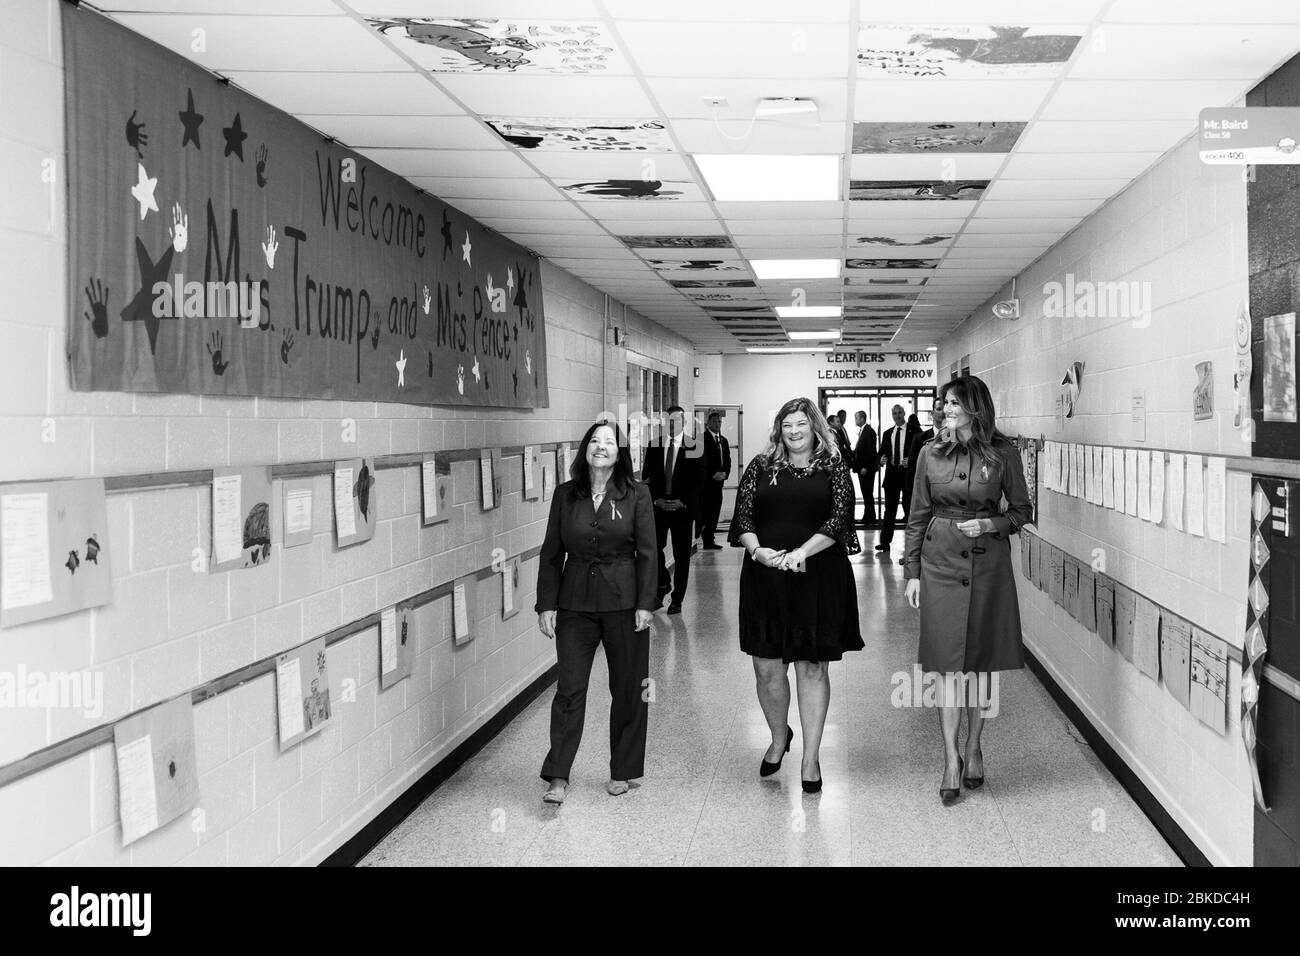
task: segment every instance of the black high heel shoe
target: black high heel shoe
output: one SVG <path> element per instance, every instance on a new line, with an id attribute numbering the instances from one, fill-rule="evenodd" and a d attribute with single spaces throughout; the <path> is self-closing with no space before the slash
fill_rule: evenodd
<path id="1" fill-rule="evenodd" d="M 941 802 L 946 806 L 951 804 L 956 801 L 960 793 L 960 787 L 952 788 L 946 788 L 941 786 L 940 791 Z M 959 756 L 959 778 L 964 770 L 964 760 Z"/>
<path id="2" fill-rule="evenodd" d="M 815 781 L 811 781 L 801 778 L 801 785 L 804 793 L 809 794 L 814 794 L 821 791 L 823 782 L 820 775 L 820 767 L 818 767 L 819 771 L 819 779 Z"/>
<path id="3" fill-rule="evenodd" d="M 761 761 L 760 772 L 760 777 L 767 777 L 779 771 L 785 754 L 790 751 L 793 734 L 792 728 L 787 725 L 787 741 L 784 749 L 778 760 L 774 762 L 769 762 L 765 758 Z"/>
<path id="4" fill-rule="evenodd" d="M 981 787 L 984 781 L 984 774 L 977 777 L 969 776 L 962 776 L 963 784 L 970 789 L 977 789 Z M 980 752 L 982 766 L 982 749 Z"/>

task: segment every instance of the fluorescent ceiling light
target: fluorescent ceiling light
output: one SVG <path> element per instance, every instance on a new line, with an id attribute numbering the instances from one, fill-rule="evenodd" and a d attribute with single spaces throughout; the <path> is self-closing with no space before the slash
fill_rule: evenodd
<path id="1" fill-rule="evenodd" d="M 757 278 L 763 280 L 839 278 L 841 260 L 837 259 L 810 259 L 750 260 L 750 264 Z"/>
<path id="2" fill-rule="evenodd" d="M 837 201 L 840 197 L 840 155 L 694 155 L 695 160 L 716 201 Z"/>
<path id="3" fill-rule="evenodd" d="M 837 329 L 831 329 L 822 331 L 788 331 L 787 333 L 790 340 L 795 341 L 803 340 L 808 341 L 830 340 L 833 339 L 838 340 L 841 336 L 841 330 Z"/>
<path id="4" fill-rule="evenodd" d="M 779 318 L 839 318 L 842 314 L 842 306 L 776 306 L 775 310 Z"/>
<path id="5" fill-rule="evenodd" d="M 747 347 L 745 352 L 754 353 L 820 353 L 833 351 L 832 346 L 814 347 L 765 346 L 758 347 Z"/>
<path id="6" fill-rule="evenodd" d="M 936 352 L 937 352 L 937 346 L 931 346 L 927 347 L 927 351 Z"/>

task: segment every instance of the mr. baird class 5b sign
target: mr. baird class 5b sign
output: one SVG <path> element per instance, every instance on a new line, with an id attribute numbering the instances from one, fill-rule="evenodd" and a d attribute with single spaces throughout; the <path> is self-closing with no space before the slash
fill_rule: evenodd
<path id="1" fill-rule="evenodd" d="M 146 39 L 81 6 L 62 5 L 67 98 L 70 289 L 68 356 L 74 389 L 525 407 L 548 405 L 541 281 L 536 257 L 398 177 Z"/>

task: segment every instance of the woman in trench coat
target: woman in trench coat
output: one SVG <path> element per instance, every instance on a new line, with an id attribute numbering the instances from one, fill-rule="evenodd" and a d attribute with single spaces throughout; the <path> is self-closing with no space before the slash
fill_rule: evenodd
<path id="1" fill-rule="evenodd" d="M 924 671 L 941 673 L 940 722 L 946 761 L 939 794 L 946 805 L 956 800 L 962 783 L 972 790 L 983 784 L 984 767 L 980 741 L 987 698 L 976 689 L 989 686 L 991 672 L 1023 668 L 1022 633 L 1008 538 L 1033 518 L 1019 451 L 995 426 L 995 410 L 987 386 L 979 378 L 963 375 L 941 386 L 939 397 L 945 415 L 935 438 L 921 447 L 906 530 L 905 572 L 907 600 L 921 610 L 919 662 Z M 964 759 L 957 750 L 962 709 L 966 709 L 968 728 Z"/>

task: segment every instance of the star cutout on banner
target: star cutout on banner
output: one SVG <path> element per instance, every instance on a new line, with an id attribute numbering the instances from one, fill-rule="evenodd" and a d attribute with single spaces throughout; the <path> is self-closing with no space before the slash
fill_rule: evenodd
<path id="1" fill-rule="evenodd" d="M 471 257 L 471 246 L 469 234 L 467 230 L 464 244 L 462 245 L 463 258 L 466 263 L 472 266 Z"/>
<path id="2" fill-rule="evenodd" d="M 201 148 L 199 129 L 205 117 L 195 111 L 192 90 L 187 90 L 187 109 L 179 114 L 184 130 L 181 144 L 182 148 L 189 142 L 193 142 L 196 148 Z"/>
<path id="3" fill-rule="evenodd" d="M 143 165 L 138 163 L 137 182 L 131 189 L 131 193 L 139 205 L 140 218 L 143 222 L 149 210 L 157 213 L 158 209 L 154 195 L 154 191 L 157 184 L 157 177 L 149 178 Z"/>
<path id="4" fill-rule="evenodd" d="M 404 349 L 400 351 L 399 360 L 395 362 L 398 373 L 398 387 L 404 387 L 404 372 L 407 361 L 404 354 Z"/>
<path id="5" fill-rule="evenodd" d="M 242 162 L 244 159 L 242 149 L 243 143 L 248 134 L 243 131 L 240 114 L 237 113 L 231 126 L 222 129 L 226 142 L 223 156 L 227 157 L 234 153 Z"/>
<path id="6" fill-rule="evenodd" d="M 153 289 L 156 282 L 167 282 L 174 250 L 170 242 L 157 263 L 153 262 L 142 241 L 137 236 L 135 248 L 141 283 L 140 290 L 121 312 L 121 320 L 126 321 L 143 321 L 150 343 L 151 354 L 156 354 L 156 345 L 160 322 L 163 318 L 175 320 L 177 316 L 157 316 L 154 310 L 155 297 Z"/>
<path id="7" fill-rule="evenodd" d="M 450 221 L 445 210 L 443 210 L 443 224 L 441 228 L 441 234 L 444 241 L 443 254 L 444 261 L 447 255 L 453 251 L 453 240 Z"/>

